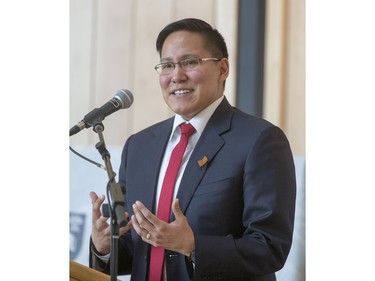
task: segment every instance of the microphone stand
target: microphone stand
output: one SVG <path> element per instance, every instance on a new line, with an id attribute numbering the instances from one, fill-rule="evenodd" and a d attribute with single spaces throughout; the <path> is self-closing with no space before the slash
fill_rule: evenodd
<path id="1" fill-rule="evenodd" d="M 124 226 L 128 223 L 124 215 L 124 195 L 125 191 L 123 187 L 118 183 L 116 183 L 115 177 L 116 175 L 113 171 L 110 159 L 110 154 L 106 148 L 104 139 L 103 134 L 104 128 L 103 124 L 99 120 L 93 127 L 94 131 L 98 133 L 100 142 L 98 142 L 95 146 L 101 155 L 104 161 L 107 172 L 108 173 L 109 181 L 107 185 L 107 198 L 109 202 L 110 215 L 111 237 L 110 262 L 110 271 L 111 281 L 117 281 L 118 265 L 118 250 L 119 228 Z"/>

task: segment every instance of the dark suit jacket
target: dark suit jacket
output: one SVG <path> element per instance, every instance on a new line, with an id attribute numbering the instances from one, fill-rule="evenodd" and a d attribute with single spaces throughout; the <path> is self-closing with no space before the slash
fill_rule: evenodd
<path id="1" fill-rule="evenodd" d="M 277 127 L 264 120 L 245 114 L 234 108 L 224 99 L 210 119 L 193 152 L 184 172 L 177 196 L 180 201 L 180 206 L 195 234 L 195 271 L 185 256 L 169 251 L 165 251 L 168 281 L 203 280 L 241 280 L 268 281 L 275 280 L 275 272 L 283 267 L 291 246 L 295 205 L 295 175 L 293 159 L 289 144 L 283 132 Z M 148 208 L 154 211 L 155 192 L 162 158 L 173 124 L 173 117 L 146 129 L 130 137 L 124 146 L 119 176 L 120 182 L 126 186 L 125 203 L 131 216 L 133 203 L 139 199 Z M 133 230 L 119 238 L 119 274 L 132 274 L 132 280 L 147 281 L 150 246 L 146 243 Z M 91 256 L 91 265 L 101 270 L 105 269 L 99 261 Z M 201 168 L 198 163 L 205 155 L 209 162 Z"/>

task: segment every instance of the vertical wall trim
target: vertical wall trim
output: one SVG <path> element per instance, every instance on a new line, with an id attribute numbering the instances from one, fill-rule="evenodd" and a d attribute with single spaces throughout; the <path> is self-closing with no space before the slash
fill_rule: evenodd
<path id="1" fill-rule="evenodd" d="M 286 106 L 286 92 L 287 70 L 286 66 L 287 52 L 287 32 L 288 6 L 288 2 L 287 0 L 283 0 L 282 13 L 282 35 L 281 64 L 281 70 L 280 77 L 281 75 L 280 88 L 280 110 L 279 114 L 280 126 L 281 128 L 285 128 L 286 118 L 285 110 Z"/>
<path id="2" fill-rule="evenodd" d="M 98 24 L 99 4 L 97 0 L 93 0 L 92 3 L 92 7 L 91 30 L 91 37 L 89 50 L 90 54 L 90 61 L 89 84 L 88 88 L 89 90 L 89 108 L 95 108 L 96 104 L 95 105 L 96 97 L 96 92 L 97 86 L 96 88 L 97 72 L 97 58 L 98 54 L 97 50 L 98 40 Z M 87 134 L 88 142 L 94 142 L 94 137 L 97 137 L 91 134 Z"/>
<path id="3" fill-rule="evenodd" d="M 263 81 L 264 59 L 264 43 L 265 21 L 265 11 L 266 1 L 262 0 L 239 0 L 239 26 L 238 49 L 237 93 L 237 102 L 236 106 L 240 109 L 248 113 L 261 117 L 263 113 Z"/>

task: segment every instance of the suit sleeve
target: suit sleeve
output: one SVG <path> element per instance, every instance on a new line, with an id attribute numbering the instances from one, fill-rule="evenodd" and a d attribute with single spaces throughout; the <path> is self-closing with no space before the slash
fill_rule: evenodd
<path id="1" fill-rule="evenodd" d="M 282 268 L 286 260 L 291 246 L 293 229 L 295 204 L 296 189 L 294 163 L 288 140 L 280 129 L 274 126 L 267 126 L 259 135 L 248 151 L 244 151 L 246 157 L 243 167 L 242 178 L 238 184 L 242 184 L 243 201 L 242 216 L 243 232 L 239 235 L 229 234 L 225 236 L 217 236 L 209 234 L 195 234 L 196 247 L 195 254 L 195 280 L 203 280 L 210 276 L 216 276 L 223 279 L 232 278 L 247 278 L 251 276 L 266 276 L 275 272 Z"/>

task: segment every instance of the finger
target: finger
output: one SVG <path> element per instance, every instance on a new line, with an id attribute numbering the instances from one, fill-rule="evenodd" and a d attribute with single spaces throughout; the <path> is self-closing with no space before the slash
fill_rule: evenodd
<path id="1" fill-rule="evenodd" d="M 97 219 L 98 224 L 104 226 L 102 227 L 106 227 L 108 226 L 110 222 L 110 218 L 102 216 L 101 216 L 98 218 Z"/>
<path id="2" fill-rule="evenodd" d="M 147 236 L 147 234 L 153 230 L 153 225 L 148 222 L 147 219 L 145 219 L 143 215 L 137 207 L 136 204 L 133 204 L 134 214 L 131 219 L 133 228 L 134 228 L 138 235 L 140 236 L 145 240 Z"/>
<path id="3" fill-rule="evenodd" d="M 145 228 L 148 230 L 150 230 L 151 226 L 149 222 L 145 217 L 144 214 L 147 211 L 145 210 L 142 211 L 141 208 L 144 207 L 143 204 L 138 201 L 137 200 L 138 204 L 136 203 L 135 203 L 132 205 L 134 214 L 137 221 L 140 227 L 141 228 Z"/>
<path id="4" fill-rule="evenodd" d="M 89 194 L 89 195 L 91 199 L 92 204 L 94 204 L 98 198 L 97 194 L 95 192 L 91 191 Z"/>
<path id="5" fill-rule="evenodd" d="M 134 230 L 135 230 L 138 235 L 142 237 L 142 235 L 144 235 L 145 230 L 141 227 L 135 215 L 134 214 L 131 218 L 131 222 Z"/>
<path id="6" fill-rule="evenodd" d="M 120 236 L 128 231 L 132 226 L 132 222 L 133 221 L 129 220 L 129 217 L 128 212 L 123 213 L 125 214 L 125 218 L 128 220 L 127 224 L 123 227 L 120 228 L 119 231 Z"/>
<path id="7" fill-rule="evenodd" d="M 142 227 L 148 229 L 146 230 L 151 231 L 154 227 L 158 227 L 160 221 L 149 209 L 144 206 L 144 204 L 139 201 L 136 201 L 134 205 L 133 203 L 133 208 L 135 215 L 137 211 L 137 219 Z"/>
<path id="8" fill-rule="evenodd" d="M 106 196 L 102 195 L 99 197 L 98 196 L 95 192 L 91 192 L 89 193 L 93 207 L 94 208 L 99 209 L 101 205 L 104 201 L 105 197 Z"/>
<path id="9" fill-rule="evenodd" d="M 103 203 L 105 199 L 105 197 L 106 196 L 102 195 L 94 202 L 93 207 L 93 209 L 96 211 L 100 211 L 100 208 Z"/>
<path id="10" fill-rule="evenodd" d="M 133 223 L 133 227 L 135 228 L 137 233 L 142 237 L 147 235 L 147 232 L 151 230 L 152 226 L 144 217 L 142 213 L 134 203 L 133 205 L 133 209 L 134 215 L 133 222 L 136 221 L 136 224 Z"/>
<path id="11" fill-rule="evenodd" d="M 129 230 L 132 226 L 132 221 L 130 221 L 126 224 L 127 225 L 119 229 L 119 232 L 120 236 L 129 231 Z"/>
<path id="12" fill-rule="evenodd" d="M 102 194 L 99 198 L 93 191 L 90 195 L 92 203 L 92 216 L 93 220 L 98 220 L 102 216 L 100 208 L 103 203 L 105 199 L 105 196 L 103 195 Z M 105 218 L 104 221 L 105 221 L 109 218 Z"/>

